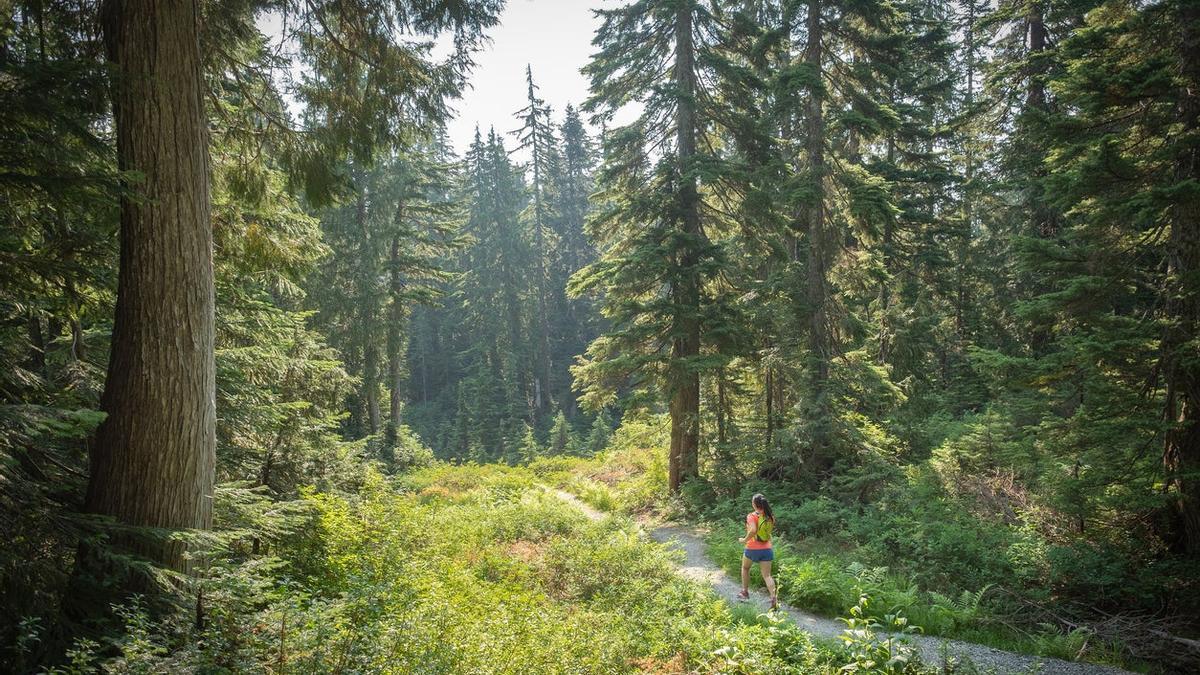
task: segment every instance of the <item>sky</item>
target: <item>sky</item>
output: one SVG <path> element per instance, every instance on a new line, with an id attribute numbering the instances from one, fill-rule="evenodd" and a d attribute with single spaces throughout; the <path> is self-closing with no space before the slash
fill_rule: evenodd
<path id="1" fill-rule="evenodd" d="M 448 125 L 448 135 L 461 155 L 472 140 L 477 123 L 485 135 L 492 125 L 502 134 L 521 126 L 513 114 L 526 105 L 525 73 L 527 64 L 531 66 L 540 97 L 551 107 L 554 120 L 559 123 L 567 103 L 578 106 L 587 98 L 588 81 L 579 71 L 589 60 L 594 50 L 590 41 L 600 21 L 592 16 L 591 8 L 612 4 L 598 0 L 508 0 L 501 17 L 501 24 L 488 31 L 493 43 L 475 56 L 477 64 L 469 79 L 471 86 L 458 101 L 451 104 L 459 113 Z M 507 136 L 510 148 L 515 142 L 515 137 Z"/>

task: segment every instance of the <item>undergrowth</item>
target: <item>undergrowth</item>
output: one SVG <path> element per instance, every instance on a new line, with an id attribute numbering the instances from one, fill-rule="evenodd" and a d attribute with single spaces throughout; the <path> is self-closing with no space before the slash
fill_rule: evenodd
<path id="1" fill-rule="evenodd" d="M 707 531 L 708 554 L 731 576 L 738 578 L 742 554 L 743 521 L 753 492 L 764 492 L 771 498 L 779 521 L 774 572 L 782 599 L 793 606 L 831 617 L 843 616 L 868 591 L 877 606 L 899 612 L 926 634 L 965 640 L 1017 652 L 1074 660 L 1081 658 L 1145 671 L 1154 667 L 1128 659 L 1119 643 L 1100 639 L 1085 630 L 1064 630 L 1060 625 L 1022 620 L 1022 602 L 1053 601 L 1046 541 L 1032 531 L 980 520 L 941 491 L 933 474 L 915 467 L 870 504 L 846 504 L 827 494 L 803 492 L 794 487 L 756 479 L 726 486 L 697 481 L 685 486 L 682 496 L 671 500 L 666 495 L 665 428 L 651 417 L 627 421 L 617 432 L 608 451 L 592 459 L 548 458 L 529 465 L 541 479 L 571 491 L 599 509 L 635 515 L 698 521 Z M 752 584 L 762 586 L 760 576 L 751 574 Z M 1070 560 L 1062 561 L 1063 575 L 1069 571 Z"/>
<path id="2" fill-rule="evenodd" d="M 127 625 L 123 639 L 108 647 L 81 641 L 59 673 L 108 672 L 609 673 L 807 673 L 836 672 L 846 661 L 846 648 L 819 643 L 792 625 L 735 612 L 704 588 L 676 575 L 670 550 L 640 539 L 630 520 L 617 517 L 596 523 L 539 486 L 541 479 L 529 470 L 492 465 L 435 466 L 392 481 L 372 472 L 356 497 L 312 493 L 304 499 L 311 509 L 311 525 L 270 565 L 233 567 L 216 576 L 208 600 L 212 607 L 201 630 L 186 624 L 185 617 L 152 619 L 138 602 L 122 609 Z"/>

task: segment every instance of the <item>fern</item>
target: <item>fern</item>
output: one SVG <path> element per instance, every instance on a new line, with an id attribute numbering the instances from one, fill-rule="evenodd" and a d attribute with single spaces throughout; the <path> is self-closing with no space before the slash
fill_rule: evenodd
<path id="1" fill-rule="evenodd" d="M 980 617 L 983 598 L 993 585 L 989 584 L 974 592 L 965 590 L 956 598 L 935 592 L 930 592 L 930 596 L 933 601 L 933 609 L 944 617 L 949 624 L 946 628 L 959 628 L 968 626 L 975 622 Z"/>

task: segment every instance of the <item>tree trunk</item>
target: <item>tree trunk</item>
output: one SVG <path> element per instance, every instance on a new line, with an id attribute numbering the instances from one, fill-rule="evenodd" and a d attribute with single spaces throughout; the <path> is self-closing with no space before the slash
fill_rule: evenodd
<path id="1" fill-rule="evenodd" d="M 896 274 L 896 258 L 895 225 L 893 219 L 884 219 L 883 225 L 882 242 L 883 264 L 885 276 L 879 288 L 880 308 L 879 351 L 878 362 L 885 366 L 890 364 L 892 348 L 892 336 L 894 329 L 891 322 L 891 300 L 892 284 Z M 893 135 L 889 135 L 887 142 L 887 163 L 894 167 L 895 157 L 895 141 Z M 894 104 L 894 84 L 890 92 Z"/>
<path id="2" fill-rule="evenodd" d="M 808 248 L 806 298 L 809 324 L 808 328 L 810 417 L 813 469 L 819 470 L 826 464 L 831 412 L 828 407 L 829 362 L 832 355 L 832 340 L 830 332 L 828 273 L 831 239 L 826 220 L 824 179 L 826 173 L 824 148 L 825 132 L 823 114 L 823 85 L 817 84 L 810 88 L 805 117 L 806 136 L 805 152 L 813 193 L 807 212 Z M 820 0 L 811 0 L 808 7 L 807 28 L 807 41 L 804 52 L 805 61 L 812 73 L 822 73 L 822 28 Z"/>
<path id="3" fill-rule="evenodd" d="M 964 223 L 958 238 L 956 250 L 957 256 L 955 282 L 956 288 L 954 310 L 955 319 L 956 349 L 960 356 L 964 350 L 967 341 L 966 328 L 967 278 L 967 269 L 971 240 L 974 232 L 975 158 L 975 147 L 973 139 L 968 137 L 965 142 L 965 183 L 963 200 L 964 214 Z M 964 39 L 966 80 L 964 107 L 969 115 L 974 115 L 975 57 L 975 0 L 968 0 L 967 5 L 967 14 Z"/>
<path id="4" fill-rule="evenodd" d="M 685 235 L 683 250 L 679 254 L 679 277 L 672 290 L 675 307 L 676 336 L 673 341 L 671 359 L 671 399 L 669 407 L 671 420 L 671 440 L 669 453 L 669 490 L 676 494 L 683 482 L 698 475 L 699 412 L 700 392 L 699 375 L 688 362 L 700 354 L 699 302 L 700 286 L 697 249 L 701 238 L 698 190 L 692 172 L 692 161 L 696 151 L 695 84 L 691 7 L 689 3 L 680 3 L 675 27 L 676 49 L 674 78 L 678 93 L 677 128 L 677 167 L 680 183 L 679 199 L 682 231 Z"/>
<path id="5" fill-rule="evenodd" d="M 368 422 L 368 435 L 375 435 L 379 433 L 381 426 L 381 410 L 379 398 L 379 348 L 372 342 L 373 335 L 369 333 L 363 337 L 367 342 L 364 347 L 364 367 L 362 387 L 367 410 Z"/>
<path id="6" fill-rule="evenodd" d="M 1058 233 L 1058 214 L 1050 205 L 1050 201 L 1046 196 L 1044 186 L 1047 174 L 1044 161 L 1045 155 L 1038 133 L 1038 117 L 1049 111 L 1049 104 L 1046 91 L 1046 64 L 1038 57 L 1048 47 L 1048 34 L 1044 19 L 1044 9 L 1040 2 L 1031 2 L 1027 19 L 1029 35 L 1029 58 L 1037 64 L 1028 75 L 1026 95 L 1026 108 L 1022 116 L 1028 118 L 1022 125 L 1021 135 L 1027 138 L 1023 152 L 1030 155 L 1022 160 L 1027 162 L 1029 174 L 1026 178 L 1028 199 L 1026 207 L 1030 215 L 1029 236 L 1045 239 L 1054 239 Z M 1029 342 L 1034 354 L 1040 355 L 1047 352 L 1053 337 L 1050 327 L 1042 320 L 1030 328 Z M 1035 297 L 1049 291 L 1045 280 L 1046 274 L 1040 269 L 1031 271 L 1031 278 L 1027 279 L 1027 295 Z"/>
<path id="7" fill-rule="evenodd" d="M 1034 188 L 1031 194 L 1031 209 L 1033 234 L 1044 239 L 1051 239 L 1058 235 L 1058 220 L 1056 212 L 1049 206 L 1042 184 L 1047 176 L 1043 161 L 1037 161 L 1033 165 Z M 1027 110 L 1042 115 L 1050 109 L 1046 93 L 1046 67 L 1042 61 L 1029 75 L 1026 102 Z M 1035 2 L 1030 5 L 1029 25 L 1030 59 L 1036 59 L 1048 48 L 1048 32 L 1046 28 L 1041 3 Z"/>
<path id="8" fill-rule="evenodd" d="M 535 224 L 535 255 L 537 259 L 537 342 L 536 369 L 534 384 L 534 405 L 535 415 L 540 415 L 551 406 L 550 383 L 551 361 L 546 296 L 546 257 L 543 188 L 544 172 L 542 166 L 544 159 L 540 142 L 537 100 L 535 96 L 531 69 L 527 65 L 528 96 L 533 126 L 531 132 L 534 212 Z"/>
<path id="9" fill-rule="evenodd" d="M 1029 5 L 1029 14 L 1027 18 L 1029 41 L 1029 50 L 1031 59 L 1036 59 L 1040 53 L 1046 49 L 1048 35 L 1044 20 L 1043 9 L 1040 3 L 1035 1 Z M 1029 74 L 1026 93 L 1026 108 L 1039 110 L 1044 109 L 1046 105 L 1045 83 L 1043 79 L 1044 67 L 1040 66 Z"/>
<path id="10" fill-rule="evenodd" d="M 401 413 L 403 406 L 404 372 L 403 362 L 404 342 L 402 329 L 405 322 L 405 308 L 402 295 L 403 288 L 400 265 L 400 240 L 398 236 L 394 236 L 391 243 L 390 260 L 390 283 L 391 301 L 389 310 L 388 333 L 387 341 L 390 397 L 389 407 L 388 439 L 391 444 L 395 445 L 401 423 Z"/>
<path id="11" fill-rule="evenodd" d="M 723 446 L 727 441 L 727 412 L 726 408 L 727 404 L 725 375 L 723 367 L 717 374 L 717 414 L 718 442 Z"/>
<path id="12" fill-rule="evenodd" d="M 27 366 L 29 370 L 43 377 L 47 377 L 46 364 L 46 343 L 42 329 L 41 318 L 35 310 L 27 310 L 27 328 L 30 345 L 30 351 L 27 361 Z"/>
<path id="13" fill-rule="evenodd" d="M 1164 464 L 1169 483 L 1177 495 L 1175 507 L 1182 534 L 1182 549 L 1192 556 L 1200 556 L 1200 368 L 1190 354 L 1188 344 L 1200 329 L 1200 291 L 1196 280 L 1200 274 L 1200 199 L 1185 193 L 1174 203 L 1169 241 L 1168 279 L 1172 281 L 1168 288 L 1166 310 L 1169 323 L 1163 343 L 1167 389 L 1167 421 L 1174 425 L 1165 437 Z M 1200 8 L 1194 3 L 1179 3 L 1179 24 L 1183 37 L 1179 49 L 1182 85 L 1179 95 L 1179 115 L 1184 135 L 1195 134 L 1200 124 Z M 1189 144 L 1180 144 L 1176 164 L 1176 180 L 1180 183 L 1200 179 L 1200 150 Z"/>
<path id="14" fill-rule="evenodd" d="M 371 235 L 367 220 L 368 213 L 367 194 L 365 189 L 359 192 L 356 208 L 356 217 L 362 236 L 359 264 L 363 266 L 360 276 L 360 337 L 363 347 L 363 364 L 361 390 L 361 397 L 366 407 L 368 428 L 366 433 L 372 436 L 380 432 L 381 424 L 381 416 L 378 387 L 379 381 L 379 351 L 375 337 L 376 309 L 374 256 L 371 247 Z"/>
<path id="15" fill-rule="evenodd" d="M 81 312 L 81 301 L 72 281 L 66 281 L 65 290 L 70 303 L 69 325 L 71 333 L 71 353 L 73 361 L 84 361 L 86 357 L 86 348 L 80 316 Z"/>
<path id="16" fill-rule="evenodd" d="M 765 393 L 765 445 L 768 450 L 770 449 L 774 439 L 774 402 L 773 398 L 774 382 L 774 369 L 769 366 L 765 370 L 764 395 Z"/>
<path id="17" fill-rule="evenodd" d="M 108 375 L 100 406 L 108 416 L 99 429 L 92 455 L 86 509 L 129 525 L 173 529 L 211 527 L 215 456 L 214 294 L 209 192 L 209 156 L 199 41 L 200 2 L 140 2 L 109 0 L 102 9 L 104 40 L 116 73 L 113 95 L 119 169 L 124 172 L 135 171 L 145 177 L 134 185 L 136 198 L 121 198 L 120 259 L 118 291 Z M 140 538 L 124 543 L 137 552 L 179 570 L 189 571 L 183 543 Z"/>

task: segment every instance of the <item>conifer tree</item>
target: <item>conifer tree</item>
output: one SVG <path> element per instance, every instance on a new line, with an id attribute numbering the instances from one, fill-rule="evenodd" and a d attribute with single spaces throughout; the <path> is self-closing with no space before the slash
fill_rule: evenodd
<path id="1" fill-rule="evenodd" d="M 752 227 L 745 240 L 767 253 L 750 283 L 763 302 L 759 339 L 769 364 L 764 378 L 766 437 L 774 440 L 776 423 L 791 418 L 793 445 L 778 457 L 770 473 L 825 479 L 835 463 L 855 451 L 851 440 L 857 433 L 845 414 L 856 402 L 846 399 L 844 383 L 864 375 L 875 380 L 882 376 L 860 357 L 852 331 L 865 309 L 858 278 L 842 275 L 844 265 L 870 258 L 878 248 L 882 258 L 877 297 L 888 305 L 893 288 L 888 276 L 904 266 L 895 255 L 899 193 L 891 179 L 910 178 L 909 169 L 899 167 L 896 152 L 887 153 L 889 138 L 894 145 L 900 132 L 913 137 L 908 154 L 934 166 L 924 175 L 940 181 L 946 172 L 930 162 L 934 108 L 919 99 L 938 89 L 946 75 L 934 73 L 944 59 L 944 34 L 927 34 L 928 18 L 918 19 L 912 6 L 878 2 L 854 3 L 814 0 L 810 2 L 744 3 L 736 13 L 722 53 L 724 81 L 738 157 L 732 174 L 738 178 L 743 220 Z M 898 94 L 901 84 L 928 87 L 903 101 Z M 797 405 L 796 415 L 779 415 Z"/>
<path id="2" fill-rule="evenodd" d="M 480 389 L 480 402 L 486 407 L 471 420 L 485 439 L 482 450 L 492 456 L 504 456 L 502 428 L 514 420 L 532 420 L 531 383 L 534 375 L 529 366 L 535 349 L 529 338 L 534 321 L 528 300 L 533 292 L 529 273 L 534 253 L 519 216 L 527 201 L 526 187 L 499 137 L 493 130 L 485 142 L 479 132 L 466 156 L 467 216 L 464 233 L 470 239 L 458 263 L 461 272 L 454 291 L 462 297 L 464 314 L 461 318 L 469 350 L 463 369 Z"/>
<path id="3" fill-rule="evenodd" d="M 600 411 L 595 417 L 588 436 L 586 444 L 586 451 L 591 454 L 595 454 L 600 452 L 607 448 L 611 440 L 612 434 L 612 422 L 606 411 Z"/>
<path id="4" fill-rule="evenodd" d="M 547 193 L 551 180 L 552 166 L 557 163 L 552 156 L 557 142 L 553 134 L 549 107 L 537 96 L 531 66 L 527 66 L 526 76 L 527 90 L 527 105 L 516 113 L 524 126 L 515 132 L 519 140 L 518 148 L 528 151 L 530 157 L 529 166 L 531 172 L 529 186 L 531 198 L 528 210 L 532 228 L 532 255 L 534 259 L 534 283 L 536 298 L 533 320 L 535 335 L 534 356 L 536 368 L 533 379 L 533 410 L 538 416 L 553 405 L 551 383 L 552 359 L 548 310 L 549 280 L 547 265 L 550 251 L 557 244 L 550 238 L 551 198 Z"/>
<path id="5" fill-rule="evenodd" d="M 610 330 L 590 346 L 587 360 L 576 371 L 588 400 L 597 407 L 608 402 L 619 382 L 631 374 L 639 385 L 661 384 L 670 411 L 669 489 L 676 493 L 684 481 L 698 476 L 700 432 L 700 373 L 712 367 L 714 359 L 701 352 L 706 332 L 717 333 L 725 325 L 705 286 L 718 275 L 722 258 L 718 247 L 705 232 L 699 182 L 704 173 L 698 141 L 710 122 L 699 77 L 715 26 L 714 16 L 700 3 L 688 1 L 640 0 L 615 9 L 597 11 L 603 22 L 594 41 L 600 50 L 584 71 L 592 78 L 593 97 L 586 106 L 606 117 L 632 99 L 642 101 L 645 110 L 635 123 L 611 130 L 605 146 L 607 157 L 599 175 L 601 207 L 592 225 L 602 248 L 601 259 L 576 278 L 575 292 L 602 291 L 603 314 L 612 322 Z"/>
<path id="6" fill-rule="evenodd" d="M 577 454 L 578 447 L 578 441 L 575 431 L 563 413 L 559 410 L 554 418 L 547 446 L 547 452 L 551 455 L 570 455 Z"/>
<path id="7" fill-rule="evenodd" d="M 1141 465 L 1146 438 L 1160 441 L 1163 496 L 1172 514 L 1165 538 L 1177 549 L 1195 557 L 1200 551 L 1200 367 L 1195 357 L 1200 325 L 1200 97 L 1200 13 L 1195 3 L 1179 0 L 1146 6 L 1115 0 L 1101 4 L 1061 47 L 1062 69 L 1050 83 L 1063 104 L 1051 127 L 1050 170 L 1043 189 L 1065 215 L 1056 228 L 1062 248 L 1040 248 L 1031 262 L 1050 275 L 1053 285 L 1033 301 L 1040 315 L 1057 317 L 1050 333 L 1060 348 L 1041 368 L 1046 385 L 1053 382 L 1057 407 L 1067 415 L 1051 422 L 1065 454 L 1083 468 L 1073 480 L 1080 486 L 1091 486 L 1086 514 L 1093 515 L 1105 498 L 1102 486 L 1120 483 L 1125 467 Z M 1147 495 L 1154 489 L 1149 481 L 1138 484 Z M 1077 441 L 1082 436 L 1095 439 L 1094 445 Z"/>
<path id="8" fill-rule="evenodd" d="M 219 12 L 202 12 L 198 3 L 150 4 L 106 1 L 98 18 L 116 74 L 113 101 L 119 167 L 146 177 L 121 204 L 122 259 L 111 358 L 102 403 L 107 416 L 92 453 L 87 509 L 130 525 L 172 528 L 205 528 L 210 526 L 215 457 L 214 295 L 209 190 L 208 117 L 219 113 L 206 107 L 206 71 L 245 73 L 264 63 L 253 8 L 234 4 Z M 445 116 L 445 99 L 457 92 L 482 28 L 496 22 L 493 2 L 453 2 L 399 3 L 384 12 L 355 3 L 311 4 L 302 15 L 296 41 L 313 77 L 333 85 L 303 90 L 313 132 L 305 152 L 330 157 L 351 149 L 362 158 L 425 121 Z M 456 34 L 455 47 L 444 64 L 430 60 L 423 48 L 396 38 L 402 33 L 436 34 L 445 31 Z M 134 549 L 174 568 L 190 567 L 180 542 L 135 542 Z M 322 115 L 329 95 L 340 102 L 359 101 L 362 105 L 348 115 Z M 251 66 L 225 49 L 249 42 L 260 46 Z M 313 163 L 290 162 L 297 175 L 313 179 Z M 338 97 L 369 82 L 365 90 L 381 95 Z M 304 181 L 314 194 L 322 192 L 321 180 Z M 256 39 L 222 42 L 224 33 Z M 404 110 L 420 110 L 421 119 L 395 114 Z M 376 58 L 363 63 L 358 51 L 368 51 Z M 344 35 L 348 24 L 369 28 Z M 201 34 L 214 38 L 201 51 Z M 371 21 L 346 21 L 371 14 Z M 250 86 L 241 93 L 256 97 Z M 288 135 L 299 146 L 300 135 Z"/>
<path id="9" fill-rule="evenodd" d="M 112 92 L 119 169 L 147 176 L 121 203 L 121 262 L 111 355 L 101 406 L 106 414 L 92 451 L 86 509 L 131 525 L 174 529 L 211 527 L 216 438 L 214 339 L 215 331 L 209 184 L 209 152 L 200 38 L 200 3 L 150 4 L 106 2 L 101 16 L 108 56 L 118 75 Z M 191 569 L 182 542 L 140 539 L 128 543 L 131 550 L 180 570 Z"/>
<path id="10" fill-rule="evenodd" d="M 595 259 L 595 251 L 587 238 L 585 227 L 590 208 L 589 199 L 593 188 L 594 150 L 592 141 L 577 109 L 568 104 L 561 128 L 560 150 L 557 154 L 558 161 L 551 165 L 551 210 L 555 242 L 553 253 L 547 252 L 550 263 L 549 277 L 553 368 L 551 386 L 556 399 L 569 418 L 574 416 L 577 406 L 569 368 L 576 358 L 598 334 L 598 324 L 590 297 L 569 297 L 566 290 L 570 277 Z"/>

